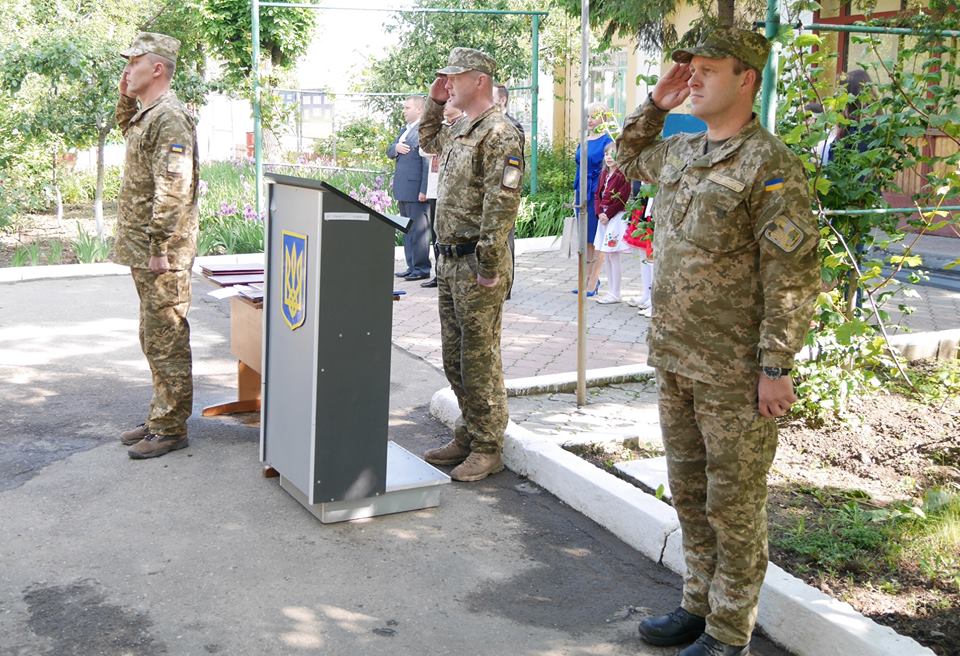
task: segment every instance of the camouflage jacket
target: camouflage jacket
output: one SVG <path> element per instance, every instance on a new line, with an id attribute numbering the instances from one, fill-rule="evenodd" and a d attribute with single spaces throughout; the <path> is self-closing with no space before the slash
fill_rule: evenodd
<path id="1" fill-rule="evenodd" d="M 655 266 L 653 295 L 655 311 L 648 339 L 651 365 L 715 385 L 756 378 L 760 366 L 792 368 L 795 354 L 802 348 L 819 285 L 818 228 L 811 207 L 802 163 L 778 139 L 761 127 L 756 117 L 737 134 L 706 155 L 706 134 L 680 134 L 659 140 L 666 114 L 647 101 L 627 118 L 618 145 L 618 163 L 629 177 L 657 182 L 659 186 L 653 209 Z"/>
<path id="2" fill-rule="evenodd" d="M 147 268 L 150 256 L 167 255 L 171 269 L 189 269 L 195 256 L 198 227 L 198 203 L 199 163 L 194 119 L 171 90 L 147 106 L 138 109 L 136 100 L 121 95 L 116 110 L 116 119 L 125 138 L 126 148 L 123 176 L 118 201 L 118 220 L 116 228 L 113 261 L 136 268 Z"/>
<path id="3" fill-rule="evenodd" d="M 444 244 L 478 243 L 477 256 L 480 276 L 492 278 L 501 273 L 502 262 L 509 262 L 507 236 L 516 219 L 522 185 L 523 157 L 518 131 L 494 105 L 473 120 L 461 119 L 449 127 L 442 124 L 443 106 L 429 98 L 420 125 L 420 145 L 426 152 L 439 153 L 441 158 L 436 213 L 437 242 Z"/>

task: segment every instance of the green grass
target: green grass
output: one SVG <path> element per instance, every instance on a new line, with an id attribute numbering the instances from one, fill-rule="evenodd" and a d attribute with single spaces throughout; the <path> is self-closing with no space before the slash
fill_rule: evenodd
<path id="1" fill-rule="evenodd" d="M 77 228 L 77 238 L 73 240 L 72 246 L 77 258 L 80 263 L 88 263 L 103 262 L 109 259 L 111 248 L 110 242 L 105 238 L 98 237 L 94 234 L 88 233 L 82 229 L 78 221 Z"/>
<path id="2" fill-rule="evenodd" d="M 960 489 L 935 487 L 928 490 L 920 500 L 906 501 L 878 507 L 863 492 L 831 490 L 820 488 L 799 488 L 798 492 L 813 509 L 796 515 L 792 526 L 782 527 L 771 535 L 771 543 L 796 559 L 801 570 L 819 570 L 833 576 L 853 576 L 884 585 L 896 580 L 900 571 L 913 570 L 928 583 L 960 592 Z"/>
<path id="3" fill-rule="evenodd" d="M 11 261 L 11 266 L 17 267 L 26 266 L 38 266 L 40 258 L 40 246 L 38 242 L 34 242 L 23 246 L 17 247 L 14 252 Z"/>
<path id="4" fill-rule="evenodd" d="M 61 264 L 63 260 L 64 246 L 63 242 L 58 239 L 48 242 L 47 247 L 47 256 L 46 260 L 48 264 L 53 265 Z"/>

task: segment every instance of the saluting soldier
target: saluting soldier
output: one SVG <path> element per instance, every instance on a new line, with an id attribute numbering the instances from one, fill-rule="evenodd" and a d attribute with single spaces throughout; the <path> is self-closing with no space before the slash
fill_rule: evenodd
<path id="1" fill-rule="evenodd" d="M 155 457 L 188 446 L 186 422 L 192 411 L 193 390 L 190 333 L 187 315 L 191 300 L 191 268 L 195 257 L 198 226 L 198 196 L 199 162 L 194 118 L 170 88 L 180 46 L 178 39 L 159 33 L 141 33 L 121 56 L 127 59 L 119 84 L 120 95 L 115 116 L 125 138 L 126 155 L 120 192 L 113 261 L 131 267 L 131 273 L 140 301 L 139 340 L 151 370 L 153 395 L 144 423 L 121 435 L 122 444 L 130 446 L 129 457 L 138 459 Z"/>
<path id="2" fill-rule="evenodd" d="M 420 124 L 420 144 L 425 151 L 442 154 L 437 202 L 438 296 L 444 370 L 462 410 L 452 440 L 442 447 L 425 452 L 424 459 L 432 464 L 455 465 L 450 477 L 460 481 L 476 481 L 503 470 L 501 454 L 508 413 L 501 358 L 501 325 L 503 304 L 512 279 L 511 257 L 506 238 L 514 225 L 519 204 L 523 165 L 520 134 L 493 102 L 493 86 L 497 63 L 487 54 L 470 48 L 454 48 L 430 89 L 426 110 Z M 467 115 L 452 126 L 442 126 L 443 107 L 449 102 Z"/>
<path id="3" fill-rule="evenodd" d="M 695 47 L 674 51 L 672 68 L 661 78 L 645 102 L 626 121 L 618 145 L 618 162 L 628 177 L 658 181 L 659 190 L 654 203 L 656 265 L 648 362 L 657 369 L 660 419 L 673 501 L 681 525 L 686 569 L 681 606 L 668 615 L 645 619 L 638 628 L 643 639 L 658 646 L 696 642 L 679 652 L 683 656 L 746 656 L 756 618 L 759 594 L 767 564 L 766 477 L 776 451 L 777 433 L 773 417 L 784 416 L 795 400 L 790 371 L 807 331 L 818 286 L 818 230 L 811 208 L 802 162 L 762 126 L 751 110 L 770 48 L 764 36 L 749 31 L 727 28 L 711 32 Z M 707 132 L 659 139 L 666 114 L 689 98 L 693 114 L 706 122 Z"/>

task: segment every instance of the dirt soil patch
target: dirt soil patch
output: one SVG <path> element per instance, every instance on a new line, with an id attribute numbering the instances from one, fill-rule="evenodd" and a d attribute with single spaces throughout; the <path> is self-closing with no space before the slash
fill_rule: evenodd
<path id="1" fill-rule="evenodd" d="M 942 656 L 960 655 L 960 588 L 953 584 L 932 582 L 916 564 L 878 571 L 874 568 L 847 567 L 833 570 L 811 566 L 808 560 L 781 546 L 786 538 L 797 531 L 798 516 L 815 523 L 812 515 L 828 513 L 829 502 L 852 503 L 866 510 L 889 507 L 896 502 L 917 497 L 922 491 L 935 486 L 960 485 L 960 399 L 952 398 L 939 408 L 919 404 L 899 394 L 882 394 L 862 400 L 850 409 L 855 418 L 853 424 L 837 423 L 811 428 L 798 421 L 781 421 L 778 454 L 769 478 L 770 560 L 830 596 L 849 603 L 862 614 L 920 642 Z M 571 450 L 598 467 L 619 476 L 614 463 L 649 455 L 627 446 L 614 450 L 581 446 Z"/>
<path id="2" fill-rule="evenodd" d="M 78 236 L 78 228 L 88 234 L 96 235 L 92 204 L 65 206 L 63 219 L 58 221 L 54 214 L 29 214 L 21 216 L 11 225 L 0 231 L 0 267 L 11 267 L 15 251 L 35 243 L 40 247 L 39 264 L 74 264 L 78 261 L 72 245 Z M 104 203 L 104 236 L 111 236 L 116 219 L 117 206 L 113 203 Z M 62 246 L 62 254 L 59 262 L 49 261 L 51 242 L 60 242 Z"/>

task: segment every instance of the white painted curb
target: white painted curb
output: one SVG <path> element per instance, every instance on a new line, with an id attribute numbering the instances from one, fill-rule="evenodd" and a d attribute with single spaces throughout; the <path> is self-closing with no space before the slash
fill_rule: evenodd
<path id="1" fill-rule="evenodd" d="M 505 465 L 514 472 L 530 479 L 572 507 L 595 521 L 647 557 L 682 575 L 685 570 L 679 526 L 674 509 L 652 496 L 574 455 L 552 441 L 544 439 L 510 421 L 505 432 L 503 455 Z M 799 656 L 931 656 L 935 653 L 912 640 L 857 613 L 849 604 L 831 598 L 770 563 L 762 588 L 758 622 L 768 637 Z M 436 392 L 431 399 L 431 415 L 452 428 L 460 414 L 455 396 L 449 387 Z M 524 395 L 520 382 L 533 382 L 535 387 L 544 391 L 577 375 L 573 373 L 506 381 L 512 395 Z M 616 367 L 619 374 L 648 375 L 649 366 Z M 588 381 L 594 382 L 601 371 L 609 378 L 610 370 L 587 371 Z"/>

